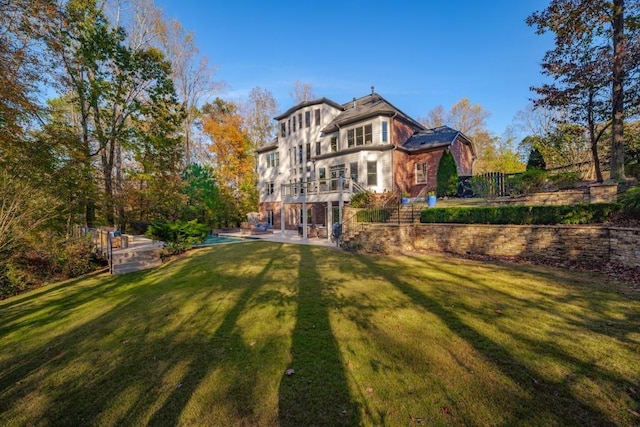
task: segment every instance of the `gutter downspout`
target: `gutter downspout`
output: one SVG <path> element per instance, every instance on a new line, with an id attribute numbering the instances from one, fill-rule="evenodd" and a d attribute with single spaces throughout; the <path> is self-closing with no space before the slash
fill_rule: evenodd
<path id="1" fill-rule="evenodd" d="M 394 125 L 393 127 L 394 120 L 398 113 L 399 112 L 395 112 L 393 116 L 392 115 L 390 120 L 389 139 L 389 143 L 392 144 L 393 148 L 391 151 L 391 167 L 392 187 L 395 191 L 396 187 L 396 180 L 394 167 L 395 153 L 397 147 L 393 140 L 394 131 L 393 133 Z"/>

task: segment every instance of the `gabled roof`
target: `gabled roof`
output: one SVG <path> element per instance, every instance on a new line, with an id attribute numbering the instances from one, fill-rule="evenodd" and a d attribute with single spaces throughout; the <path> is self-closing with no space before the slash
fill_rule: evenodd
<path id="1" fill-rule="evenodd" d="M 436 128 L 419 131 L 414 133 L 402 146 L 403 149 L 407 151 L 413 151 L 434 149 L 451 145 L 460 135 L 471 147 L 475 151 L 472 143 L 465 135 L 458 131 L 447 126 L 441 126 Z"/>
<path id="2" fill-rule="evenodd" d="M 342 110 L 343 107 L 339 104 L 327 98 L 323 97 L 324 98 L 319 98 L 314 100 L 308 101 L 304 101 L 292 107 L 283 113 L 273 118 L 276 120 L 280 120 L 290 115 L 296 111 L 303 108 L 310 106 L 317 105 L 325 103 L 338 109 Z"/>
<path id="3" fill-rule="evenodd" d="M 377 93 L 373 93 L 344 104 L 341 106 L 344 111 L 334 118 L 332 122 L 323 129 L 322 132 L 328 133 L 337 131 L 340 127 L 372 117 L 383 115 L 388 116 L 396 115 L 419 129 L 426 129 L 422 125 L 401 111 Z"/>
<path id="4" fill-rule="evenodd" d="M 256 150 L 257 153 L 261 153 L 277 149 L 278 147 L 278 138 L 273 138 L 270 142 L 263 144 L 260 148 L 259 146 Z"/>

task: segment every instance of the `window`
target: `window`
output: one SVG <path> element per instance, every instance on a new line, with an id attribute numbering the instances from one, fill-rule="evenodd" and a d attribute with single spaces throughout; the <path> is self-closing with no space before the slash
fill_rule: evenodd
<path id="1" fill-rule="evenodd" d="M 354 162 L 350 164 L 350 177 L 353 182 L 358 182 L 358 163 L 356 162 Z"/>
<path id="2" fill-rule="evenodd" d="M 307 162 L 311 160 L 311 143 L 307 143 L 306 146 L 306 160 Z"/>
<path id="3" fill-rule="evenodd" d="M 274 214 L 273 210 L 268 210 L 267 209 L 266 214 L 267 223 L 273 226 L 274 224 Z"/>
<path id="4" fill-rule="evenodd" d="M 293 116 L 293 132 L 296 132 L 296 116 Z"/>
<path id="5" fill-rule="evenodd" d="M 303 148 L 301 144 L 298 147 L 298 163 L 301 164 L 302 164 L 303 160 Z"/>
<path id="6" fill-rule="evenodd" d="M 326 191 L 326 170 L 324 167 L 319 169 L 320 190 L 321 191 Z"/>
<path id="7" fill-rule="evenodd" d="M 415 178 L 416 184 L 426 184 L 427 182 L 427 164 L 426 162 L 424 163 L 416 163 L 415 167 Z"/>
<path id="8" fill-rule="evenodd" d="M 377 162 L 375 161 L 368 161 L 367 164 L 367 185 L 370 186 L 377 186 Z"/>
<path id="9" fill-rule="evenodd" d="M 291 132 L 291 120 L 289 119 L 287 123 L 288 123 L 288 133 L 290 136 Z"/>
<path id="10" fill-rule="evenodd" d="M 316 126 L 320 126 L 321 118 L 320 109 L 317 109 L 314 111 L 315 115 L 315 124 Z"/>
<path id="11" fill-rule="evenodd" d="M 372 135 L 372 125 L 370 124 L 364 126 L 364 143 L 367 144 L 372 144 L 373 140 Z"/>
<path id="12" fill-rule="evenodd" d="M 339 150 L 338 139 L 337 137 L 332 137 L 331 140 L 331 152 L 336 152 Z"/>
<path id="13" fill-rule="evenodd" d="M 361 126 L 347 131 L 347 139 L 349 148 L 356 146 L 361 146 L 365 144 L 373 144 L 373 137 L 372 124 Z"/>
<path id="14" fill-rule="evenodd" d="M 276 167 L 279 165 L 279 154 L 278 152 L 275 152 L 271 153 L 267 153 L 266 158 L 267 168 Z"/>
<path id="15" fill-rule="evenodd" d="M 285 137 L 286 135 L 286 124 L 287 123 L 283 122 L 281 124 L 281 137 Z"/>
<path id="16" fill-rule="evenodd" d="M 359 146 L 363 145 L 364 138 L 363 137 L 363 129 L 362 127 L 358 127 L 357 129 L 356 127 L 356 145 Z"/>
<path id="17" fill-rule="evenodd" d="M 320 142 L 316 142 L 316 150 L 315 152 L 316 156 L 320 156 L 321 154 L 321 144 Z"/>
<path id="18" fill-rule="evenodd" d="M 275 190 L 275 185 L 273 181 L 271 181 L 267 183 L 266 188 L 266 193 L 267 195 L 271 195 L 274 194 Z"/>
<path id="19" fill-rule="evenodd" d="M 305 127 L 307 127 L 307 128 L 311 126 L 311 113 L 310 111 L 306 111 L 305 114 Z"/>
<path id="20" fill-rule="evenodd" d="M 303 117 L 302 113 L 299 113 L 298 117 L 299 129 L 302 130 L 303 126 L 303 122 L 302 117 Z"/>
<path id="21" fill-rule="evenodd" d="M 389 142 L 388 141 L 388 122 L 384 121 L 386 122 L 382 122 L 382 136 L 381 134 L 382 139 L 381 139 L 383 143 Z"/>

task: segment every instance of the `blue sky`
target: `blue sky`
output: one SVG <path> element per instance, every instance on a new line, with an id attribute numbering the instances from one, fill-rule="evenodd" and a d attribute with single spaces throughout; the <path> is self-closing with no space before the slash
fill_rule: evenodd
<path id="1" fill-rule="evenodd" d="M 361 0 L 288 2 L 284 1 L 237 1 L 157 0 L 167 15 L 178 19 L 186 29 L 193 31 L 200 49 L 218 69 L 216 76 L 230 87 L 221 97 L 233 100 L 244 99 L 252 88 L 258 86 L 273 92 L 282 112 L 294 104 L 289 94 L 296 80 L 311 83 L 318 98 L 323 96 L 342 103 L 370 93 L 370 86 L 401 110 L 413 117 L 426 116 L 428 111 L 440 104 L 447 109 L 464 96 L 492 113 L 486 126 L 493 133 L 500 136 L 510 124 L 516 112 L 525 108 L 533 94 L 528 88 L 543 81 L 539 65 L 546 50 L 552 47 L 553 39 L 550 35 L 540 36 L 523 22 L 528 15 L 547 6 L 544 0 L 370 1 Z"/>

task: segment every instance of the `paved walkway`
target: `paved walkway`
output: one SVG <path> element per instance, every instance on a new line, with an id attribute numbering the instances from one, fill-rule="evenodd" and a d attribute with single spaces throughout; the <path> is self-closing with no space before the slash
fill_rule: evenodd
<path id="1" fill-rule="evenodd" d="M 220 233 L 221 236 L 243 237 L 245 238 L 249 237 L 262 240 L 274 242 L 297 244 L 303 244 L 330 247 L 337 247 L 336 243 L 324 238 L 316 238 L 316 237 L 304 239 L 300 236 L 298 234 L 296 230 L 287 230 L 283 233 L 279 230 L 274 230 L 273 233 L 249 235 L 238 233 Z"/>

